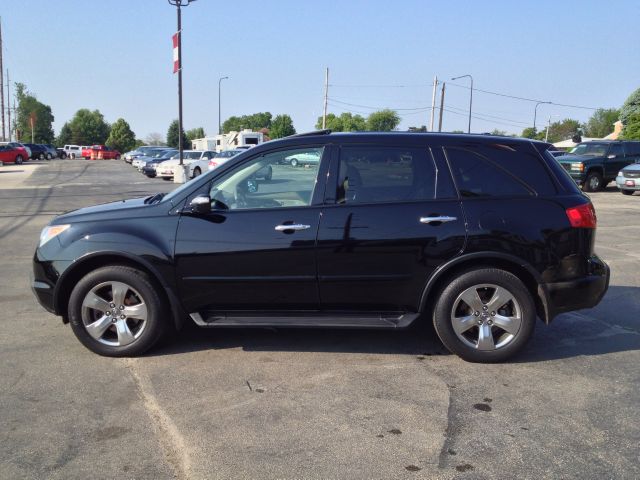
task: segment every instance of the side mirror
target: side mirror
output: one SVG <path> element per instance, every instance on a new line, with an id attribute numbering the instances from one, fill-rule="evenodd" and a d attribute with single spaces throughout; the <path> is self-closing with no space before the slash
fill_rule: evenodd
<path id="1" fill-rule="evenodd" d="M 197 214 L 206 214 L 210 213 L 211 209 L 211 198 L 207 195 L 199 195 L 191 200 L 190 205 L 191 212 Z"/>

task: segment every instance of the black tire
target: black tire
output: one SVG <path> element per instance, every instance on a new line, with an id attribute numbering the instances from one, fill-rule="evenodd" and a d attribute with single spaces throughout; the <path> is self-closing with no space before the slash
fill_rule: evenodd
<path id="1" fill-rule="evenodd" d="M 23 164 L 23 157 L 21 155 L 17 155 L 15 159 L 15 164 L 19 164 L 17 165 Z"/>
<path id="2" fill-rule="evenodd" d="M 456 277 L 439 292 L 433 315 L 433 323 L 438 336 L 449 351 L 470 362 L 491 363 L 504 361 L 522 350 L 531 337 L 535 328 L 536 314 L 535 306 L 532 296 L 525 286 L 515 275 L 503 270 L 491 268 L 479 268 L 466 271 Z M 519 304 L 521 316 L 519 328 L 510 341 L 503 346 L 490 350 L 480 350 L 469 345 L 459 338 L 453 327 L 451 317 L 457 299 L 466 289 L 485 284 L 496 285 L 507 290 Z"/>
<path id="3" fill-rule="evenodd" d="M 292 167 L 296 167 L 298 164 L 298 162 L 296 158 L 294 158 L 290 160 L 290 164 Z"/>
<path id="4" fill-rule="evenodd" d="M 603 177 L 598 171 L 592 171 L 594 172 L 589 172 L 584 182 L 583 186 L 583 190 L 587 192 L 593 192 L 601 190 L 604 188 L 604 184 Z"/>
<path id="5" fill-rule="evenodd" d="M 70 159 L 75 159 L 76 157 L 75 153 L 71 153 L 70 155 Z"/>
<path id="6" fill-rule="evenodd" d="M 173 180 L 172 177 L 162 177 L 163 180 L 168 181 Z"/>
<path id="7" fill-rule="evenodd" d="M 120 160 L 121 158 L 121 156 L 120 155 L 116 155 L 115 158 L 116 160 Z"/>
<path id="8" fill-rule="evenodd" d="M 41 154 L 38 154 L 38 158 L 39 160 L 43 160 L 45 159 L 45 155 L 43 153 L 39 153 Z"/>
<path id="9" fill-rule="evenodd" d="M 59 156 L 60 159 L 66 159 L 67 157 L 66 153 L 62 152 Z"/>
<path id="10" fill-rule="evenodd" d="M 633 195 L 634 191 L 632 190 L 626 190 L 622 189 L 620 190 L 623 195 Z"/>
<path id="11" fill-rule="evenodd" d="M 192 178 L 194 178 L 198 177 L 201 173 L 201 169 L 199 167 L 195 167 L 193 173 Z"/>
<path id="12" fill-rule="evenodd" d="M 51 154 L 49 153 L 47 153 L 46 158 L 46 160 L 51 160 L 53 158 Z"/>
<path id="13" fill-rule="evenodd" d="M 74 333 L 80 342 L 91 351 L 100 355 L 112 357 L 126 357 L 140 355 L 152 347 L 157 343 L 168 328 L 170 319 L 166 314 L 170 310 L 165 301 L 158 293 L 158 289 L 145 272 L 126 266 L 114 265 L 100 268 L 89 273 L 78 282 L 74 288 L 69 299 L 68 310 L 69 322 Z M 147 322 L 139 337 L 129 344 L 124 346 L 114 346 L 106 345 L 93 338 L 87 331 L 82 318 L 82 302 L 91 289 L 104 282 L 123 282 L 131 286 L 139 293 L 147 308 Z"/>

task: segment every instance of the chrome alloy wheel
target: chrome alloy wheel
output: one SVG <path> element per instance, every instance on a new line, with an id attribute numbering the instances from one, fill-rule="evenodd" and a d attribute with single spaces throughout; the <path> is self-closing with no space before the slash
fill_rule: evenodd
<path id="1" fill-rule="evenodd" d="M 514 295 L 505 288 L 492 284 L 479 284 L 466 289 L 455 300 L 450 316 L 453 329 L 459 339 L 472 348 L 485 351 L 495 350 L 505 346 L 514 340 L 520 331 L 522 322 L 522 310 Z"/>
<path id="2" fill-rule="evenodd" d="M 122 282 L 111 281 L 101 283 L 94 287 L 86 294 L 82 304 L 81 315 L 83 323 L 88 334 L 100 343 L 110 346 L 126 346 L 138 339 L 143 332 L 147 323 L 148 313 L 147 307 L 141 295 L 129 285 Z"/>

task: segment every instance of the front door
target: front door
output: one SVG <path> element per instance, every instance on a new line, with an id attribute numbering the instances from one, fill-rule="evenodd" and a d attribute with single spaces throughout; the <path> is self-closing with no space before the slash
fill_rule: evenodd
<path id="1" fill-rule="evenodd" d="M 465 239 L 465 224 L 462 209 L 443 158 L 435 160 L 427 146 L 405 147 L 344 145 L 340 148 L 339 157 L 332 166 L 332 173 L 337 170 L 335 193 L 327 191 L 327 195 L 335 196 L 335 205 L 327 205 L 322 215 L 318 236 L 318 272 L 321 307 L 328 311 L 386 312 L 417 312 L 426 281 L 436 268 L 462 251 Z"/>
<path id="2" fill-rule="evenodd" d="M 272 152 L 254 157 L 221 173 L 206 188 L 212 203 L 212 212 L 203 216 L 186 212 L 181 215 L 176 240 L 176 270 L 181 298 L 188 313 L 226 311 L 240 311 L 317 310 L 319 302 L 317 289 L 315 247 L 324 183 L 317 181 L 321 163 L 295 168 L 283 163 L 284 157 L 297 153 L 312 153 L 322 158 L 323 147 L 306 147 Z"/>

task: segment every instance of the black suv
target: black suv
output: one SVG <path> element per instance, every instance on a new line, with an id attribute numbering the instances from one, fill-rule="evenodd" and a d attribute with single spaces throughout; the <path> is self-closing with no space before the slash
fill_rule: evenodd
<path id="1" fill-rule="evenodd" d="M 584 191 L 591 192 L 601 190 L 616 177 L 619 171 L 630 164 L 640 162 L 640 141 L 617 141 L 595 140 L 581 143 L 572 149 L 571 153 L 556 157 L 558 162 L 565 168 L 576 182 L 581 185 Z"/>
<path id="2" fill-rule="evenodd" d="M 498 362 L 521 350 L 532 334 L 537 316 L 546 323 L 562 312 L 595 306 L 607 291 L 610 268 L 593 253 L 596 219 L 593 206 L 541 142 L 492 136 L 403 133 L 337 134 L 321 131 L 269 142 L 249 150 L 169 193 L 85 208 L 56 217 L 43 231 L 35 255 L 33 289 L 43 307 L 63 317 L 85 347 L 105 356 L 139 355 L 189 318 L 201 327 L 330 327 L 394 329 L 407 327 L 420 318 L 432 319 L 438 335 L 448 349 L 469 361 Z M 294 155 L 320 158 L 305 168 L 295 168 L 282 161 Z M 256 173 L 271 166 L 272 179 L 258 179 Z"/>
<path id="3" fill-rule="evenodd" d="M 36 159 L 43 160 L 45 159 L 48 152 L 44 145 L 28 143 L 23 145 L 28 146 L 31 151 L 31 159 Z"/>

